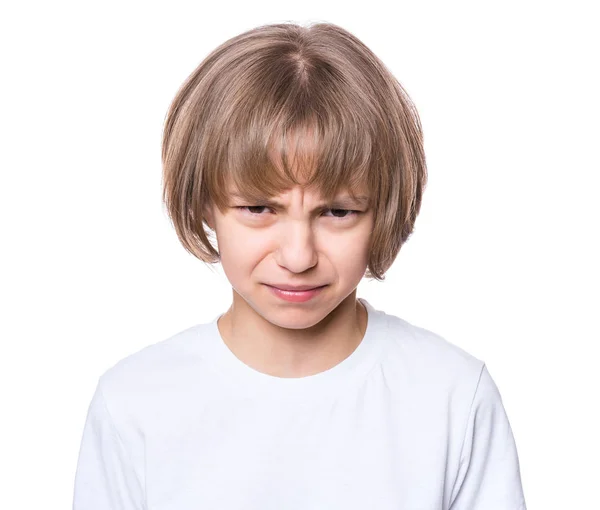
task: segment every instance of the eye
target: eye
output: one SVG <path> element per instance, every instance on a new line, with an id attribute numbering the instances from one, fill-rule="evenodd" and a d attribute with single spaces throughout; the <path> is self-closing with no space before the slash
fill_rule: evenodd
<path id="1" fill-rule="evenodd" d="M 260 216 L 261 214 L 260 212 L 258 213 L 251 211 L 253 209 L 268 209 L 268 207 L 267 206 L 263 206 L 257 205 L 259 206 L 237 206 L 236 209 L 244 210 L 250 213 L 251 215 L 256 216 Z"/>
<path id="2" fill-rule="evenodd" d="M 338 220 L 346 220 L 359 215 L 361 211 L 332 208 L 323 209 L 324 212 L 329 212 L 334 213 L 332 217 Z M 258 216 L 265 215 L 260 211 L 264 209 L 269 209 L 269 206 L 256 205 L 254 206 L 236 206 L 236 208 L 249 213 L 252 216 Z"/>
<path id="3" fill-rule="evenodd" d="M 359 211 L 354 210 L 338 209 L 326 209 L 326 211 L 328 211 L 332 212 L 336 214 L 340 213 L 344 215 L 342 216 L 338 216 L 334 215 L 335 218 L 341 220 L 347 219 L 357 215 L 361 212 Z M 349 214 L 344 214 L 347 213 Z"/>

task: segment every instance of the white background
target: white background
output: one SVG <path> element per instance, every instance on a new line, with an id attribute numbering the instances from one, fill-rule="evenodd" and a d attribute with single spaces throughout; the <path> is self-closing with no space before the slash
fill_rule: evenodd
<path id="1" fill-rule="evenodd" d="M 396 75 L 418 107 L 424 130 L 430 180 L 414 233 L 383 282 L 361 282 L 357 293 L 380 309 L 432 330 L 486 362 L 501 392 L 517 444 L 528 509 L 599 509 L 597 484 L 600 476 L 598 343 L 600 339 L 598 222 L 600 101 L 598 16 L 592 10 L 594 2 L 370 2 L 353 5 L 339 1 L 255 2 L 233 5 L 228 2 L 13 2 L 0 13 L 1 222 L 0 421 L 0 509 L 70 508 L 77 457 L 87 408 L 99 376 L 120 359 L 192 325 L 212 319 L 229 306 L 232 292 L 221 270 L 212 271 L 183 250 L 161 204 L 160 136 L 166 111 L 180 84 L 212 49 L 234 35 L 263 23 L 327 21 L 341 25 L 364 41 Z"/>

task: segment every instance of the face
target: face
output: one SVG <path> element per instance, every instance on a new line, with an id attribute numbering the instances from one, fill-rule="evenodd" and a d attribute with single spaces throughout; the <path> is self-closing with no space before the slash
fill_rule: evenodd
<path id="1" fill-rule="evenodd" d="M 332 203 L 326 204 L 317 193 L 298 186 L 278 196 L 259 203 L 251 203 L 235 194 L 235 189 L 230 189 L 230 203 L 223 213 L 215 206 L 206 211 L 206 221 L 216 234 L 223 269 L 234 290 L 234 307 L 248 307 L 273 324 L 290 329 L 308 328 L 316 324 L 348 298 L 355 300 L 355 289 L 365 274 L 368 260 L 368 246 L 373 225 L 373 212 L 366 203 L 353 201 L 349 193 L 341 192 Z M 300 302 L 283 299 L 271 288 L 279 285 L 324 287 L 310 299 Z"/>

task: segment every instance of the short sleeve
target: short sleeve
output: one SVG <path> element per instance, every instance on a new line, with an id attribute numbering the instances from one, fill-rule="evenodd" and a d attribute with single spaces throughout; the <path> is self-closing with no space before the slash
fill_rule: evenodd
<path id="1" fill-rule="evenodd" d="M 109 413 L 99 381 L 89 407 L 83 433 L 75 476 L 73 510 L 141 510 L 145 508 L 142 485 L 139 477 L 134 469 L 129 456 Z"/>
<path id="2" fill-rule="evenodd" d="M 450 510 L 527 510 L 522 487 L 519 462 L 514 437 L 497 387 L 490 375 L 485 364 L 483 364 L 468 418 L 457 477 L 450 504 Z"/>

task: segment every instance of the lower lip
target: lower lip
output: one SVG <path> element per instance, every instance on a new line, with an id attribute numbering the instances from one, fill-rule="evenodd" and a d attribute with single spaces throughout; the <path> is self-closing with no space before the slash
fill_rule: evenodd
<path id="1" fill-rule="evenodd" d="M 274 287 L 267 285 L 268 288 L 277 296 L 287 301 L 292 302 L 305 302 L 311 299 L 321 292 L 325 286 L 320 287 L 313 289 L 301 291 L 290 291 L 284 290 Z"/>

